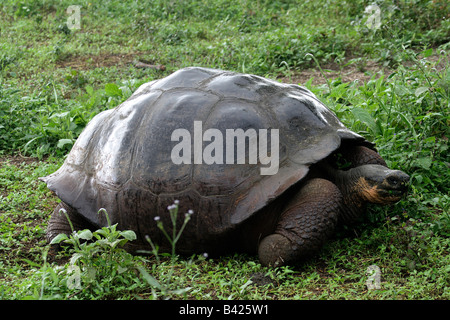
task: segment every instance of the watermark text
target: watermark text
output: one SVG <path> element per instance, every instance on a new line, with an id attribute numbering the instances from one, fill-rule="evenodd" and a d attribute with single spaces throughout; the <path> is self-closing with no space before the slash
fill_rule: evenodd
<path id="1" fill-rule="evenodd" d="M 194 121 L 193 137 L 187 129 L 175 129 L 172 133 L 171 140 L 180 142 L 174 146 L 171 153 L 171 159 L 174 164 L 205 164 L 209 165 L 214 164 L 245 164 L 247 160 L 249 164 L 261 164 L 260 171 L 260 175 L 273 175 L 278 172 L 279 164 L 279 129 L 260 129 L 258 130 L 250 128 L 245 131 L 242 129 L 225 129 L 225 137 L 219 129 L 212 128 L 208 129 L 203 132 L 203 126 L 201 121 Z M 209 142 L 203 149 L 203 142 Z M 246 156 L 246 150 L 248 150 L 248 159 Z"/>

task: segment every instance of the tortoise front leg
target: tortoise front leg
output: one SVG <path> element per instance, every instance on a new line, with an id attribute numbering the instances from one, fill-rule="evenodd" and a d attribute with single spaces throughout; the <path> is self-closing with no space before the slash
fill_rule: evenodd
<path id="1" fill-rule="evenodd" d="M 331 182 L 324 179 L 317 178 L 309 180 L 295 196 L 290 201 L 283 210 L 279 220 L 274 234 L 269 235 L 261 241 L 258 252 L 259 258 L 262 265 L 275 267 L 302 260 L 318 252 L 326 241 L 333 233 L 337 224 L 339 207 L 342 197 L 341 193 L 337 187 Z"/>

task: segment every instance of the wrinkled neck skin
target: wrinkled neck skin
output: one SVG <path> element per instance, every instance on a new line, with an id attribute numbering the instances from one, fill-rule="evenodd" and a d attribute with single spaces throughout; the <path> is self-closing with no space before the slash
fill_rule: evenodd
<path id="1" fill-rule="evenodd" d="M 343 200 L 340 206 L 340 210 L 339 221 L 343 224 L 355 224 L 366 211 L 367 203 L 356 185 L 359 177 L 361 176 L 361 169 L 357 167 L 345 171 L 334 169 L 329 166 L 325 167 L 328 176 L 332 181 L 340 190 L 343 196 Z"/>

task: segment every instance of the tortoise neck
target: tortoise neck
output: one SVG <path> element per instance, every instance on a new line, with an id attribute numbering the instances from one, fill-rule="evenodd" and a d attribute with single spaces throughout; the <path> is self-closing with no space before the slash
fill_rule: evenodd
<path id="1" fill-rule="evenodd" d="M 327 174 L 335 185 L 339 188 L 343 197 L 343 200 L 340 206 L 340 211 L 339 220 L 346 224 L 351 224 L 357 221 L 361 215 L 365 213 L 366 209 L 366 202 L 363 198 L 357 187 L 357 181 L 361 174 L 359 166 L 345 171 L 332 168 L 328 165 L 325 168 Z"/>

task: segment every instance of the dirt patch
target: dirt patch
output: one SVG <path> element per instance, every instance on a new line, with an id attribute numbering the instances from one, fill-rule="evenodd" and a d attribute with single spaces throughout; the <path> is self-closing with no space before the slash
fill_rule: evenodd
<path id="1" fill-rule="evenodd" d="M 280 76 L 278 79 L 285 83 L 290 83 L 303 85 L 313 77 L 312 84 L 316 86 L 326 84 L 327 80 L 332 80 L 340 77 L 343 83 L 353 82 L 353 81 L 357 80 L 361 83 L 365 83 L 370 80 L 374 75 L 376 80 L 382 75 L 386 77 L 393 73 L 393 70 L 380 64 L 379 62 L 362 58 L 360 59 L 353 59 L 354 62 L 349 64 L 350 59 L 343 63 L 343 66 L 336 63 L 329 63 L 321 66 L 322 72 L 318 67 L 294 72 L 289 76 Z M 447 57 L 443 57 L 436 52 L 436 53 L 426 58 L 425 59 L 428 63 L 431 63 L 436 71 L 440 72 L 445 69 L 449 62 Z M 412 67 L 418 62 L 412 61 L 404 61 L 403 66 L 408 67 Z M 425 58 L 420 56 L 416 56 L 419 61 Z"/>
<path id="2" fill-rule="evenodd" d="M 94 68 L 109 67 L 114 66 L 119 67 L 123 67 L 132 63 L 137 55 L 136 53 L 120 54 L 111 54 L 107 54 L 91 55 L 71 55 L 62 60 L 58 61 L 55 65 L 59 68 L 70 68 L 76 70 L 86 70 Z"/>
<path id="3" fill-rule="evenodd" d="M 284 76 L 279 78 L 282 82 L 298 84 L 302 85 L 312 78 L 312 85 L 321 85 L 327 83 L 327 79 L 330 80 L 340 77 L 343 82 L 351 82 L 357 80 L 362 83 L 370 80 L 374 75 L 377 79 L 381 74 L 388 75 L 392 73 L 391 70 L 382 66 L 378 62 L 367 60 L 363 60 L 363 61 L 343 66 L 343 67 L 336 63 L 331 63 L 321 66 L 322 71 L 318 68 L 312 68 L 296 72 L 290 76 Z"/>
<path id="4" fill-rule="evenodd" d="M 251 278 L 250 279 L 256 286 L 260 287 L 268 285 L 277 286 L 277 285 L 276 281 L 275 281 L 268 276 L 261 272 L 256 272 L 251 274 Z"/>
<path id="5" fill-rule="evenodd" d="M 291 76 L 280 76 L 278 79 L 286 83 L 304 84 L 311 78 L 313 78 L 312 85 L 321 85 L 326 83 L 328 78 L 329 80 L 341 77 L 343 82 L 351 82 L 357 80 L 363 82 L 367 82 L 374 74 L 378 78 L 380 73 L 388 75 L 393 71 L 382 66 L 378 63 L 372 60 L 361 59 L 361 61 L 357 61 L 351 64 L 342 67 L 336 63 L 329 63 L 321 66 L 323 73 L 317 67 L 299 71 L 295 71 Z M 59 68 L 70 68 L 76 70 L 88 70 L 94 68 L 98 68 L 115 66 L 119 68 L 129 66 L 140 67 L 136 64 L 141 62 L 139 58 L 140 54 L 135 52 L 126 54 L 114 53 L 103 53 L 96 55 L 91 54 L 85 55 L 70 55 L 59 61 L 55 64 Z M 156 62 L 150 61 L 144 62 L 151 65 Z"/>
<path id="6" fill-rule="evenodd" d="M 0 157 L 0 163 L 3 164 L 7 164 L 17 166 L 17 167 L 34 163 L 41 161 L 46 161 L 44 160 L 39 160 L 38 158 L 34 157 L 28 157 L 18 154 L 16 155 L 8 155 Z"/>

